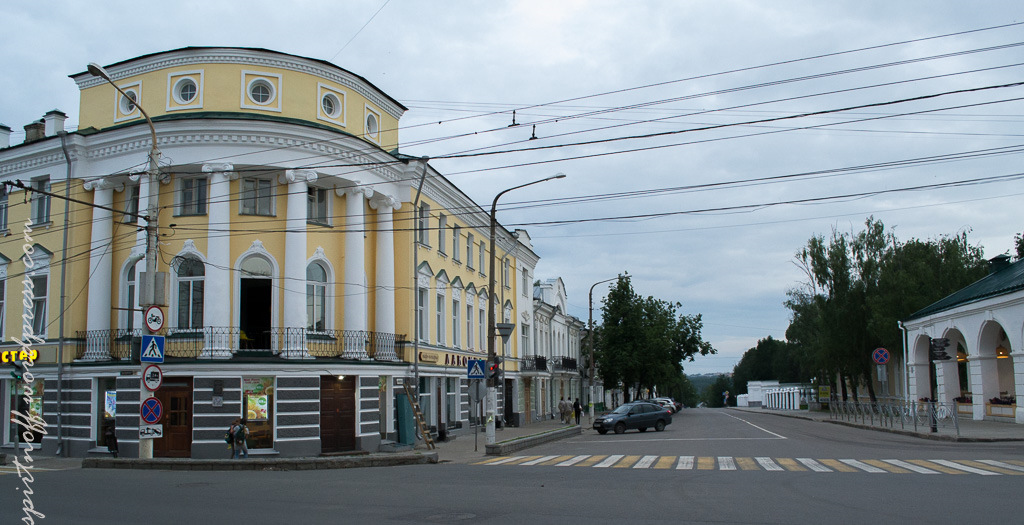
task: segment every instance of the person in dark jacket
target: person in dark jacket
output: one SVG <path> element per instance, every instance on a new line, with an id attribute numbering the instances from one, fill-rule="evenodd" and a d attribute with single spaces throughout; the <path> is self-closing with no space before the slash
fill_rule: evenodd
<path id="1" fill-rule="evenodd" d="M 580 425 L 582 410 L 582 406 L 578 397 L 573 404 L 573 409 L 575 416 L 575 421 L 576 425 Z"/>

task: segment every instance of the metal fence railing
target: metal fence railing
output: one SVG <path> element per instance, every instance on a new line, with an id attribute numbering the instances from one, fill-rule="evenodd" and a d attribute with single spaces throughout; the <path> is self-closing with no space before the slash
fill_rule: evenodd
<path id="1" fill-rule="evenodd" d="M 902 399 L 880 399 L 876 402 L 862 401 L 843 401 L 834 395 L 829 402 L 830 419 L 835 420 L 855 422 L 860 424 L 920 432 L 928 431 L 950 433 L 960 436 L 959 419 L 957 403 L 946 403 L 926 401 L 909 402 Z"/>

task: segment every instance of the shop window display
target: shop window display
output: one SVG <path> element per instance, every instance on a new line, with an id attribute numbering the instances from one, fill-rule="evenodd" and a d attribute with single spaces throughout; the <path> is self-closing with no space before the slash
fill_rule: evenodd
<path id="1" fill-rule="evenodd" d="M 25 383 L 10 381 L 8 414 L 9 418 L 7 439 L 9 443 L 21 442 L 25 428 L 15 422 L 14 412 L 17 411 L 27 415 L 32 419 L 38 418 L 42 420 L 43 380 L 35 380 L 32 385 L 32 392 L 31 401 L 26 404 L 24 393 Z M 37 432 L 33 432 L 33 443 L 41 443 L 44 434 Z"/>
<path id="2" fill-rule="evenodd" d="M 247 422 L 247 426 L 250 432 L 248 443 L 249 449 L 270 449 L 274 447 L 274 434 L 273 430 L 274 410 L 275 381 L 274 377 L 247 377 L 242 379 L 243 393 L 243 417 Z"/>

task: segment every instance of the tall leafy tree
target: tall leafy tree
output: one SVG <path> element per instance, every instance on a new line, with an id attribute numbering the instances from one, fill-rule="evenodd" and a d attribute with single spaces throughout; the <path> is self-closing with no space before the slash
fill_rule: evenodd
<path id="1" fill-rule="evenodd" d="M 700 315 L 689 316 L 680 313 L 681 305 L 652 297 L 641 297 L 635 293 L 629 279 L 620 279 L 605 298 L 603 308 L 603 323 L 600 331 L 601 343 L 596 355 L 605 385 L 621 385 L 634 388 L 643 395 L 659 387 L 663 390 L 678 381 L 684 359 L 692 361 L 695 355 L 707 355 L 716 352 L 701 336 L 702 323 Z"/>

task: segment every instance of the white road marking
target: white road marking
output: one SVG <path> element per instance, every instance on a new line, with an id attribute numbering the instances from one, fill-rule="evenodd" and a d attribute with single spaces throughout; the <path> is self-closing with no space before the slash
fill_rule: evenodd
<path id="1" fill-rule="evenodd" d="M 613 455 L 600 462 L 594 465 L 595 468 L 605 468 L 609 467 L 613 465 L 625 456 L 623 455 Z"/>
<path id="2" fill-rule="evenodd" d="M 728 416 L 743 422 L 766 433 L 770 434 L 774 436 L 779 439 L 787 439 L 786 437 L 770 431 L 761 427 L 741 418 L 723 412 L 724 415 Z"/>
<path id="3" fill-rule="evenodd" d="M 857 460 L 849 459 L 841 459 L 839 461 L 848 465 L 855 468 L 862 470 L 869 473 L 886 473 L 887 471 L 867 464 Z"/>
<path id="4" fill-rule="evenodd" d="M 978 460 L 979 462 L 987 464 L 993 466 L 1005 469 L 1013 470 L 1015 471 L 1024 472 L 1024 467 L 1003 462 L 999 461 L 991 460 Z"/>
<path id="5" fill-rule="evenodd" d="M 551 456 L 546 456 L 533 460 L 521 463 L 521 465 L 531 466 L 551 460 L 560 456 L 556 455 L 549 455 Z"/>
<path id="6" fill-rule="evenodd" d="M 508 457 L 503 459 L 488 463 L 484 464 L 490 466 L 495 465 L 499 465 L 513 461 L 522 458 L 519 456 L 515 456 L 511 457 Z"/>
<path id="7" fill-rule="evenodd" d="M 735 460 L 731 457 L 718 457 L 719 470 L 728 471 L 736 470 Z"/>
<path id="8" fill-rule="evenodd" d="M 905 461 L 892 459 L 886 459 L 881 461 L 909 470 L 923 474 L 939 474 L 939 472 L 914 464 Z"/>
<path id="9" fill-rule="evenodd" d="M 834 472 L 829 468 L 824 466 L 817 461 L 813 459 L 807 458 L 797 458 L 797 461 L 810 469 L 815 472 Z"/>
<path id="10" fill-rule="evenodd" d="M 580 455 L 573 458 L 566 460 L 555 465 L 560 467 L 571 466 L 576 464 L 592 456 L 590 455 Z"/>
<path id="11" fill-rule="evenodd" d="M 654 455 L 646 455 L 639 460 L 632 468 L 637 469 L 646 469 L 650 467 L 660 456 Z"/>
<path id="12" fill-rule="evenodd" d="M 694 456 L 680 456 L 677 464 L 676 469 L 681 470 L 692 470 L 694 465 Z"/>
<path id="13" fill-rule="evenodd" d="M 784 469 L 773 461 L 770 457 L 758 457 L 754 459 L 766 470 L 769 471 L 783 471 Z"/>
<path id="14" fill-rule="evenodd" d="M 982 475 L 1001 475 L 1000 473 L 979 469 L 946 460 L 928 460 L 930 461 L 945 466 L 971 473 Z"/>

